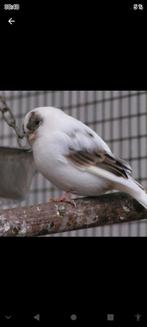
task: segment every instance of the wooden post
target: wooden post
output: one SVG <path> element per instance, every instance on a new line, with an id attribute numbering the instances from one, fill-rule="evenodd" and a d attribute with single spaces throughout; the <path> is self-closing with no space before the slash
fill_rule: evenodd
<path id="1" fill-rule="evenodd" d="M 123 193 L 112 193 L 93 198 L 80 198 L 75 200 L 76 208 L 71 204 L 63 202 L 53 202 L 25 207 L 14 208 L 12 209 L 0 210 L 0 236 L 35 236 L 44 235 L 63 232 L 100 226 L 105 225 L 120 223 L 144 219 L 147 219 L 147 210 L 145 209 L 128 195 Z"/>

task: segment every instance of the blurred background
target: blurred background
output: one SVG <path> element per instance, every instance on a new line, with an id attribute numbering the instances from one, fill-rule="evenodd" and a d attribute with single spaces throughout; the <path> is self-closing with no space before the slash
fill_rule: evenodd
<path id="1" fill-rule="evenodd" d="M 115 154 L 121 157 L 129 162 L 133 169 L 133 175 L 147 190 L 147 91 L 137 91 L 132 91 L 0 91 L 0 96 L 5 96 L 7 104 L 12 111 L 16 119 L 17 123 L 21 126 L 22 120 L 26 113 L 36 107 L 47 106 L 54 106 L 60 108 L 69 114 L 85 123 L 97 132 L 107 143 Z M 34 177 L 32 182 L 30 191 L 23 201 L 11 200 L 0 198 L 0 204 L 1 208 L 6 208 L 29 205 L 46 202 L 50 198 L 58 197 L 62 192 L 46 180 L 41 174 L 37 173 Z M 145 221 L 132 222 L 76 231 L 56 234 L 53 236 L 147 236 L 147 220 Z M 16 137 L 13 129 L 9 127 L 3 119 L 0 112 L 0 146 L 18 147 Z"/>

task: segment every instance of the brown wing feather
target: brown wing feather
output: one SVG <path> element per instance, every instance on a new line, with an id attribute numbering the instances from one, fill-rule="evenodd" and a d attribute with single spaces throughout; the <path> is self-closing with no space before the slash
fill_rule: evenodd
<path id="1" fill-rule="evenodd" d="M 90 152 L 85 150 L 81 151 L 77 151 L 71 148 L 70 149 L 69 148 L 70 152 L 66 157 L 75 164 L 81 167 L 83 166 L 84 167 L 93 165 L 107 170 L 113 173 L 118 176 L 126 178 L 128 178 L 128 175 L 131 174 L 131 168 L 128 163 L 121 159 L 116 157 L 110 156 L 112 155 L 105 152 L 102 152 L 96 151 Z"/>

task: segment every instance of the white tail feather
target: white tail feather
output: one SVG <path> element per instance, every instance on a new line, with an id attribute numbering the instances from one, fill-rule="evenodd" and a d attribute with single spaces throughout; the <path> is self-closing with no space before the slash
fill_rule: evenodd
<path id="1" fill-rule="evenodd" d="M 141 197 L 137 198 L 139 199 L 136 198 L 137 201 L 143 206 L 147 209 L 147 194 L 146 193 L 142 191 L 143 195 L 142 193 Z"/>
<path id="2" fill-rule="evenodd" d="M 139 187 L 139 185 L 131 176 L 127 178 L 119 177 L 108 171 L 98 167 L 90 166 L 91 167 L 86 167 L 86 170 L 91 173 L 95 175 L 100 176 L 112 182 L 114 186 L 113 188 L 127 193 L 129 194 L 135 199 L 144 207 L 147 209 L 147 194 L 144 189 L 143 191 L 141 184 Z"/>
<path id="3" fill-rule="evenodd" d="M 124 183 L 120 185 L 119 186 L 119 190 L 121 190 L 129 194 L 135 199 L 144 207 L 147 209 L 147 194 L 145 190 L 141 188 L 140 187 L 138 183 L 131 177 L 127 180 L 124 179 Z"/>

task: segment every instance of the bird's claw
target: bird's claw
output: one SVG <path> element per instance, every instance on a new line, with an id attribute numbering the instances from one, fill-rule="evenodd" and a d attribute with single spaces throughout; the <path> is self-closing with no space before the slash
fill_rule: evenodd
<path id="1" fill-rule="evenodd" d="M 56 199 L 49 199 L 49 202 L 55 202 L 60 203 L 61 202 L 65 202 L 70 204 L 76 208 L 76 204 L 74 200 L 72 199 L 71 198 L 69 194 L 68 193 L 64 193 L 62 196 Z"/>

